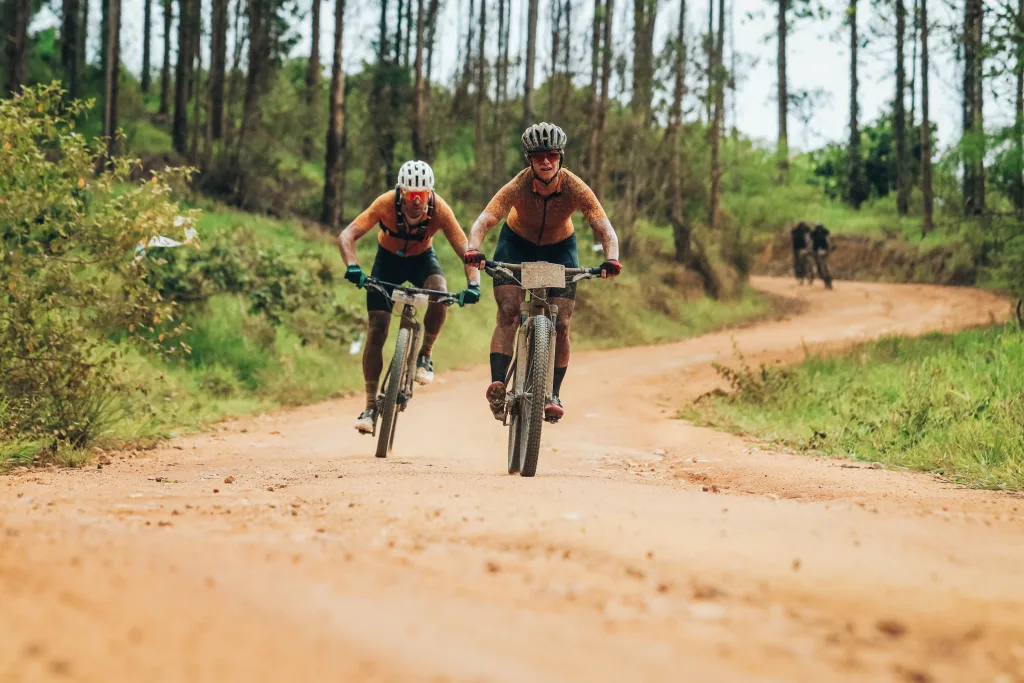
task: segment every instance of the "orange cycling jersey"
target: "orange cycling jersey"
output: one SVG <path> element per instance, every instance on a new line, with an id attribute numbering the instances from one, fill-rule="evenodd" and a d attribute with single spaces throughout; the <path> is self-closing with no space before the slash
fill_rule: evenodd
<path id="1" fill-rule="evenodd" d="M 404 215 L 400 215 L 399 200 L 396 190 L 391 190 L 381 195 L 362 213 L 353 222 L 365 231 L 371 229 L 377 223 L 381 228 L 377 242 L 386 250 L 397 255 L 407 257 L 422 254 L 432 247 L 433 236 L 439 231 L 443 231 L 449 242 L 453 245 L 467 242 L 467 238 L 448 203 L 435 193 L 431 193 L 426 216 L 419 224 L 411 225 Z"/>
<path id="2" fill-rule="evenodd" d="M 507 225 L 518 235 L 535 244 L 542 245 L 558 243 L 568 238 L 575 231 L 570 216 L 579 209 L 591 226 L 601 220 L 606 220 L 607 216 L 590 187 L 577 176 L 566 169 L 561 169 L 556 180 L 554 193 L 544 197 L 537 190 L 544 187 L 534 176 L 532 169 L 527 167 L 501 189 L 486 206 L 485 211 L 500 220 L 508 214 Z"/>

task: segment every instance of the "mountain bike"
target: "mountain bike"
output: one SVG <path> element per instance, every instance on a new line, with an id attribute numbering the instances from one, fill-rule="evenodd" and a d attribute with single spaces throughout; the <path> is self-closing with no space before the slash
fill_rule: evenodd
<path id="1" fill-rule="evenodd" d="M 566 268 L 562 265 L 542 262 L 515 264 L 487 261 L 483 270 L 493 277 L 496 272 L 503 273 L 517 282 L 528 294 L 521 306 L 519 327 L 516 332 L 513 359 L 506 376 L 505 412 L 503 424 L 509 428 L 508 447 L 508 473 L 529 477 L 534 476 L 537 469 L 545 405 L 551 400 L 553 389 L 555 346 L 554 330 L 558 307 L 547 302 L 547 288 L 563 288 L 569 283 L 601 277 L 601 268 Z"/>
<path id="2" fill-rule="evenodd" d="M 402 286 L 384 282 L 371 277 L 365 281 L 364 286 L 379 291 L 393 302 L 402 306 L 400 325 L 396 342 L 395 351 L 381 385 L 385 389 L 376 397 L 376 413 L 372 435 L 377 436 L 376 458 L 385 458 L 392 449 L 399 413 L 405 410 L 413 395 L 417 353 L 423 339 L 424 329 L 423 322 L 417 318 L 417 309 L 426 307 L 433 300 L 447 306 L 457 303 L 461 304 L 457 293 Z M 381 423 L 378 434 L 378 419 Z"/>

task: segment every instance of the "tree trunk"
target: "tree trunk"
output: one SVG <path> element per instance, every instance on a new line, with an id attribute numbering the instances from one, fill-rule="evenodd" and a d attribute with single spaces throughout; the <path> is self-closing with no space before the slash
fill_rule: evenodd
<path id="1" fill-rule="evenodd" d="M 163 56 L 163 63 L 161 69 L 159 114 L 166 116 L 170 110 L 170 91 L 171 79 L 170 75 L 173 8 L 173 0 L 162 0 L 164 37 Z"/>
<path id="2" fill-rule="evenodd" d="M 212 140 L 220 140 L 223 136 L 224 106 L 227 51 L 228 0 L 212 0 L 211 21 L 211 58 L 209 76 L 209 133 Z M 313 0 L 316 4 L 320 0 Z"/>
<path id="3" fill-rule="evenodd" d="M 81 14 L 79 20 L 79 28 L 77 36 L 78 68 L 79 81 L 83 73 L 88 64 L 87 47 L 90 13 L 89 0 L 81 0 Z M 79 84 L 79 90 L 82 90 Z"/>
<path id="4" fill-rule="evenodd" d="M 551 0 L 551 52 L 548 99 L 548 120 L 556 120 L 555 108 L 556 104 L 557 77 L 559 57 L 559 50 L 561 45 L 560 34 L 562 15 L 562 0 Z"/>
<path id="5" fill-rule="evenodd" d="M 191 40 L 193 51 L 193 58 L 189 88 L 192 110 L 191 139 L 188 158 L 192 165 L 197 165 L 198 155 L 199 132 L 202 128 L 200 119 L 201 115 L 202 89 L 201 85 L 202 71 L 201 37 L 202 33 L 202 0 L 193 0 L 192 14 L 194 25 Z"/>
<path id="6" fill-rule="evenodd" d="M 714 49 L 714 39 L 715 35 L 714 24 L 714 10 L 715 0 L 708 0 L 708 26 L 707 33 L 705 37 L 705 51 L 707 70 L 707 90 L 705 104 L 706 121 L 710 130 L 713 118 L 713 75 L 715 58 Z"/>
<path id="7" fill-rule="evenodd" d="M 31 5 L 29 0 L 6 0 L 6 21 L 3 28 L 7 32 L 6 49 L 6 64 L 8 80 L 7 89 L 8 93 L 18 94 L 25 83 L 26 60 L 28 29 L 31 17 Z"/>
<path id="8" fill-rule="evenodd" d="M 416 44 L 414 68 L 414 102 L 412 114 L 412 138 L 413 156 L 417 159 L 425 159 L 427 155 L 426 143 L 424 126 L 425 122 L 425 99 L 424 66 L 423 62 L 424 56 L 425 20 L 423 0 L 417 0 L 417 21 Z"/>
<path id="9" fill-rule="evenodd" d="M 61 63 L 67 89 L 72 100 L 78 97 L 80 72 L 79 51 L 78 45 L 79 39 L 79 24 L 81 16 L 81 10 L 78 0 L 64 0 L 62 10 L 61 45 Z"/>
<path id="10" fill-rule="evenodd" d="M 1019 0 L 1017 15 L 1017 31 L 1016 44 L 1017 52 L 1016 75 L 1015 121 L 1015 143 L 1017 151 L 1017 167 L 1014 177 L 1014 183 L 1015 189 L 1013 199 L 1015 208 L 1019 216 L 1024 216 L 1024 0 Z"/>
<path id="11" fill-rule="evenodd" d="M 907 216 L 909 209 L 909 201 L 910 185 L 907 170 L 907 158 L 905 104 L 905 88 L 904 41 L 906 25 L 906 14 L 904 0 L 896 0 L 896 92 L 894 102 L 894 117 L 893 124 L 896 148 L 896 166 L 897 208 L 899 216 Z"/>
<path id="12" fill-rule="evenodd" d="M 439 0 L 429 0 L 429 7 L 427 15 L 427 35 L 426 42 L 427 46 L 426 67 L 425 99 L 429 102 L 431 92 L 430 87 L 432 80 L 432 71 L 434 59 L 434 52 L 436 41 L 437 16 L 439 11 Z"/>
<path id="13" fill-rule="evenodd" d="M 976 53 L 973 38 L 974 0 L 965 0 L 964 5 L 963 31 L 961 38 L 964 62 L 962 100 L 961 104 L 962 110 L 963 183 L 962 190 L 964 215 L 971 215 L 975 213 L 972 203 L 975 183 L 974 172 L 975 166 L 974 161 L 973 140 L 975 128 L 974 122 L 975 76 Z"/>
<path id="14" fill-rule="evenodd" d="M 175 151 L 184 156 L 187 151 L 187 111 L 190 95 L 188 86 L 191 79 L 191 65 L 194 55 L 194 51 L 191 44 L 192 26 L 193 20 L 191 8 L 192 0 L 178 0 L 179 13 L 178 24 L 178 44 L 175 77 L 174 109 L 172 127 L 172 143 Z"/>
<path id="15" fill-rule="evenodd" d="M 594 150 L 594 162 L 592 172 L 592 187 L 599 200 L 603 202 L 605 185 L 603 167 L 605 148 L 605 136 L 606 122 L 610 93 L 610 79 L 612 68 L 612 21 L 614 6 L 614 0 L 606 0 L 605 9 L 603 15 L 603 28 L 601 78 L 601 89 L 595 124 L 592 130 L 591 144 Z"/>
<path id="16" fill-rule="evenodd" d="M 235 130 L 235 118 L 234 114 L 241 80 L 241 65 L 248 43 L 248 25 L 242 22 L 247 13 L 246 0 L 236 0 L 234 14 L 232 67 L 228 72 L 226 100 L 224 110 L 224 130 L 225 148 L 232 149 L 232 140 Z"/>
<path id="17" fill-rule="evenodd" d="M 498 0 L 498 45 L 495 74 L 495 94 L 492 142 L 491 158 L 492 160 L 491 177 L 493 187 L 500 187 L 505 165 L 505 101 L 507 90 L 507 49 L 509 38 L 509 25 L 506 14 L 509 3 L 504 0 Z"/>
<path id="18" fill-rule="evenodd" d="M 483 172 L 483 159 L 485 155 L 486 144 L 485 129 L 485 120 L 487 96 L 485 50 L 486 28 L 487 15 L 486 11 L 487 5 L 486 0 L 480 0 L 478 48 L 476 62 L 476 100 L 475 133 L 477 161 L 476 165 L 479 171 Z"/>
<path id="19" fill-rule="evenodd" d="M 246 84 L 243 100 L 241 122 L 237 143 L 239 155 L 244 153 L 247 143 L 255 133 L 261 117 L 260 103 L 261 89 L 265 64 L 268 57 L 266 53 L 269 47 L 266 38 L 269 32 L 264 25 L 266 21 L 272 21 L 273 16 L 266 16 L 266 10 L 269 0 L 249 0 L 248 8 L 249 51 Z"/>
<path id="20" fill-rule="evenodd" d="M 312 20 L 311 35 L 311 47 L 309 60 L 307 66 L 305 86 L 305 99 L 307 123 L 305 136 L 303 141 L 302 154 L 304 159 L 309 160 L 313 157 L 313 140 L 311 132 L 315 126 L 319 91 L 320 71 L 319 41 L 320 37 L 320 10 L 321 0 L 312 0 L 311 7 Z"/>
<path id="21" fill-rule="evenodd" d="M 777 51 L 778 127 L 777 146 L 777 181 L 780 185 L 787 181 L 789 166 L 788 131 L 788 80 L 786 59 L 787 55 L 788 12 L 787 0 L 778 0 L 778 13 L 777 22 L 778 26 Z"/>
<path id="22" fill-rule="evenodd" d="M 653 90 L 653 30 L 657 9 L 657 0 L 634 0 L 634 39 L 633 72 L 633 89 L 631 105 L 635 114 L 642 114 L 644 126 L 650 121 Z"/>
<path id="23" fill-rule="evenodd" d="M 912 50 L 912 66 L 910 84 L 910 92 L 911 100 L 908 124 L 908 128 L 911 130 L 915 127 L 916 119 L 917 87 L 918 55 L 919 25 L 920 26 L 918 0 L 914 0 L 913 9 Z"/>
<path id="24" fill-rule="evenodd" d="M 719 19 L 718 32 L 714 48 L 714 56 L 711 80 L 713 84 L 714 102 L 714 110 L 711 131 L 711 195 L 709 205 L 708 225 L 713 231 L 719 227 L 721 173 L 720 144 L 722 124 L 724 113 L 724 64 L 725 0 L 719 0 Z"/>
<path id="25" fill-rule="evenodd" d="M 858 72 L 858 49 L 859 45 L 857 15 L 857 0 L 849 0 L 847 15 L 850 31 L 850 135 L 848 149 L 848 164 L 849 172 L 847 194 L 847 202 L 857 210 L 866 198 L 863 162 L 860 141 L 858 93 L 859 89 Z"/>
<path id="26" fill-rule="evenodd" d="M 396 17 L 394 41 L 394 51 L 393 60 L 395 64 L 399 64 L 401 60 L 401 56 L 403 51 L 403 28 L 402 23 L 404 16 L 404 8 L 406 0 L 398 0 L 398 4 L 396 13 Z"/>
<path id="27" fill-rule="evenodd" d="M 691 242 L 690 227 L 685 214 L 684 200 L 682 193 L 683 154 L 681 141 L 682 121 L 682 104 L 685 91 L 686 50 L 685 36 L 686 0 L 680 0 L 678 31 L 674 47 L 674 59 L 673 64 L 674 80 L 673 97 L 670 113 L 667 136 L 671 151 L 670 188 L 670 221 L 673 227 L 673 235 L 676 262 L 687 266 L 691 260 Z"/>
<path id="28" fill-rule="evenodd" d="M 563 83 L 560 91 L 561 97 L 558 106 L 559 118 L 564 117 L 568 104 L 568 99 L 571 94 L 573 77 L 572 68 L 572 12 L 573 0 L 565 0 L 565 8 L 564 13 L 565 19 L 564 42 L 561 48 L 563 62 L 562 75 Z"/>
<path id="29" fill-rule="evenodd" d="M 924 235 L 931 233 L 933 229 L 932 161 L 931 160 L 931 124 L 929 116 L 929 63 L 928 44 L 929 32 L 927 8 L 927 0 L 920 0 L 921 82 L 921 104 L 922 112 L 921 135 L 921 183 L 923 203 L 922 231 Z"/>
<path id="30" fill-rule="evenodd" d="M 143 58 L 141 80 L 140 86 L 143 93 L 148 94 L 151 87 L 151 42 L 152 4 L 153 0 L 143 0 L 144 6 L 143 29 Z"/>
<path id="31" fill-rule="evenodd" d="M 974 96 L 971 104 L 975 146 L 972 197 L 971 206 L 975 215 L 982 215 L 985 211 L 985 177 L 986 173 L 984 165 L 986 150 L 983 110 L 984 88 L 984 0 L 967 0 L 973 5 L 972 42 L 975 54 L 974 67 Z"/>
<path id="32" fill-rule="evenodd" d="M 412 0 L 407 0 L 406 5 L 405 28 L 404 53 L 403 60 L 403 65 L 407 70 L 410 66 L 410 57 L 412 45 Z"/>
<path id="33" fill-rule="evenodd" d="M 104 136 L 108 138 L 107 147 L 107 155 L 113 157 L 117 151 L 116 135 L 117 131 L 120 66 L 120 44 L 121 0 L 105 0 L 108 4 L 108 28 L 105 83 L 104 112 Z"/>
<path id="34" fill-rule="evenodd" d="M 321 222 L 332 228 L 337 228 L 343 216 L 343 200 L 345 167 L 343 153 L 344 118 L 343 109 L 345 90 L 345 76 L 343 68 L 343 37 L 345 0 L 336 0 L 335 19 L 335 37 L 332 72 L 329 101 L 329 120 L 326 137 L 325 180 L 323 196 Z"/>
<path id="35" fill-rule="evenodd" d="M 591 133 L 586 152 L 586 166 L 588 170 L 593 171 L 595 159 L 594 140 L 593 132 L 596 124 L 597 114 L 600 71 L 601 41 L 603 4 L 601 0 L 594 0 L 591 46 L 591 74 L 588 94 L 587 113 L 589 118 Z"/>
<path id="36" fill-rule="evenodd" d="M 528 0 L 527 44 L 525 64 L 524 91 L 523 128 L 532 124 L 534 113 L 534 76 L 536 56 L 537 38 L 538 0 Z"/>

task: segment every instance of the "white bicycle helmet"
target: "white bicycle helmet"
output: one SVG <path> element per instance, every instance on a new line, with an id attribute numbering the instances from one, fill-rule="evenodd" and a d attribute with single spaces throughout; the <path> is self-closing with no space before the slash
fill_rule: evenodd
<path id="1" fill-rule="evenodd" d="M 545 122 L 541 122 L 533 125 L 526 129 L 522 136 L 522 143 L 525 156 L 539 152 L 556 151 L 564 154 L 567 138 L 563 130 L 557 125 Z"/>
<path id="2" fill-rule="evenodd" d="M 415 160 L 411 160 L 404 163 L 401 167 L 398 174 L 397 183 L 401 189 L 414 191 L 421 190 L 432 191 L 434 187 L 434 175 L 430 165 L 423 161 Z"/>

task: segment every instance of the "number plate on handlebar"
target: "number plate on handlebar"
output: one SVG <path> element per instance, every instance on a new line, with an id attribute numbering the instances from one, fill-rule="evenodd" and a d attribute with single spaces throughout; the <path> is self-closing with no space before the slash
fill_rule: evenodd
<path id="1" fill-rule="evenodd" d="M 564 288 L 566 284 L 565 268 L 563 265 L 544 262 L 521 263 L 521 281 L 524 289 Z"/>
<path id="2" fill-rule="evenodd" d="M 391 300 L 400 304 L 410 305 L 419 308 L 426 307 L 429 303 L 429 297 L 425 294 L 413 294 L 397 289 L 392 291 Z"/>

